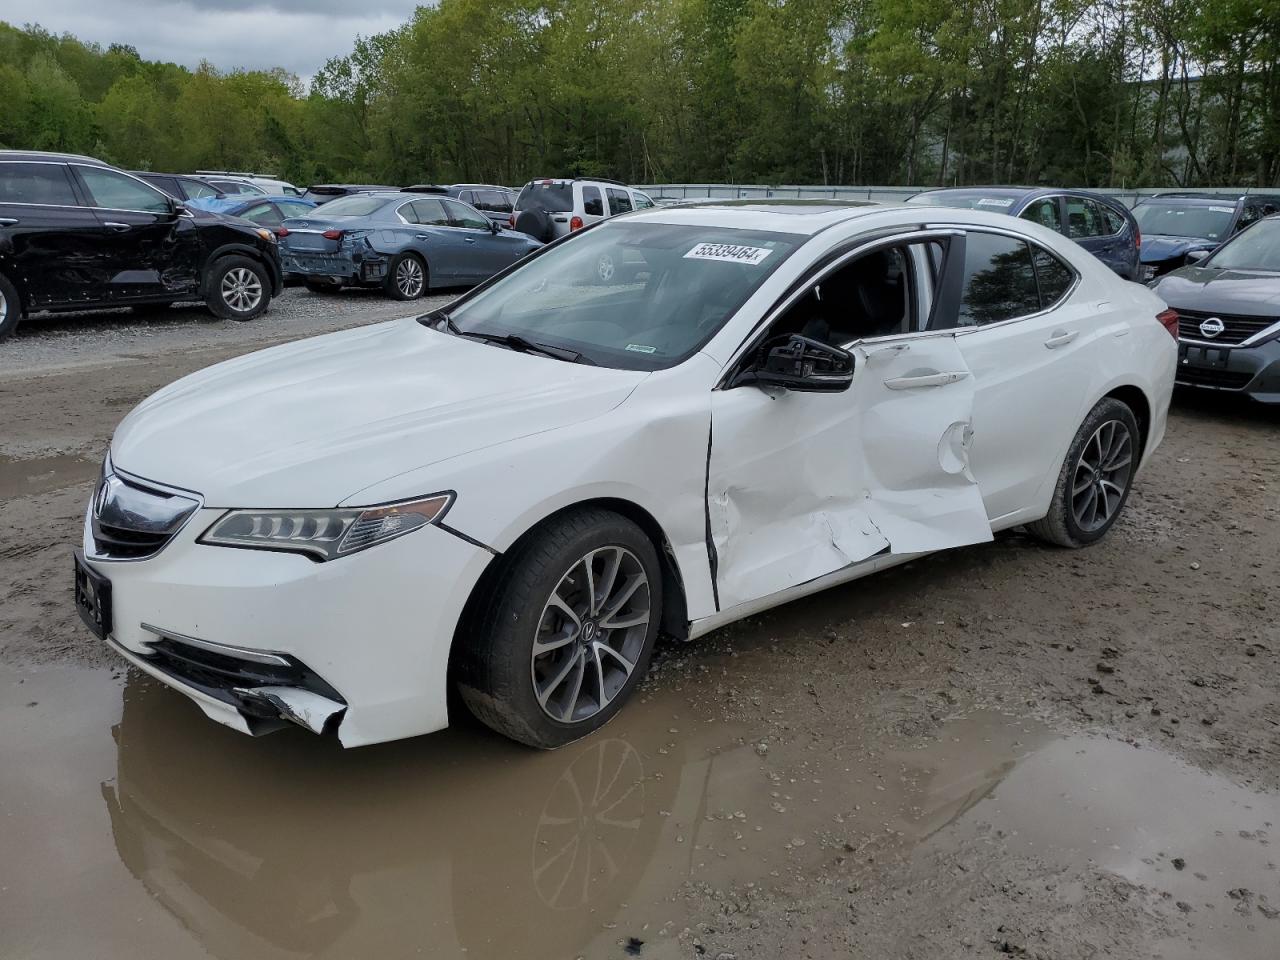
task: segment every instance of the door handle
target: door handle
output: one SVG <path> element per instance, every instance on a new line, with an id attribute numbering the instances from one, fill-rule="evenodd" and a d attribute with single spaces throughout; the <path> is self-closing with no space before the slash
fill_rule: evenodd
<path id="1" fill-rule="evenodd" d="M 430 240 L 430 235 L 420 233 L 415 235 L 415 238 L 421 240 Z"/>
<path id="2" fill-rule="evenodd" d="M 131 225 L 126 223 L 107 221 L 103 225 L 109 229 L 116 231 L 125 231 L 131 229 Z"/>
<path id="3" fill-rule="evenodd" d="M 0 226 L 10 226 L 18 224 L 20 221 L 15 218 L 0 218 Z"/>
<path id="4" fill-rule="evenodd" d="M 969 376 L 969 371 L 956 371 L 952 372 L 936 372 L 893 378 L 883 381 L 886 387 L 893 390 L 900 390 L 920 388 L 937 387 L 960 381 Z"/>
<path id="5" fill-rule="evenodd" d="M 476 239 L 471 237 L 466 237 L 468 238 L 464 238 L 465 242 L 470 244 L 474 244 L 476 241 Z"/>
<path id="6" fill-rule="evenodd" d="M 1044 343 L 1046 348 L 1052 349 L 1069 344 L 1078 336 L 1078 331 L 1073 331 L 1055 330 L 1051 335 Z"/>

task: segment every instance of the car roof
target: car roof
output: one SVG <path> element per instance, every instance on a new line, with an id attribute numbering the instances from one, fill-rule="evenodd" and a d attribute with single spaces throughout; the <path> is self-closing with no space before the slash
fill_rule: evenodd
<path id="1" fill-rule="evenodd" d="M 66 153 L 43 151 L 11 150 L 0 150 L 0 160 L 19 161 L 72 162 L 104 167 L 110 167 L 110 165 L 98 159 L 86 156 Z"/>

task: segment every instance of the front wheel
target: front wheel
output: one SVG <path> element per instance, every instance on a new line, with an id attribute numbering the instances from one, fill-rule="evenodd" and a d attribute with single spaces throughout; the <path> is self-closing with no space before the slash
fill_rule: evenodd
<path id="1" fill-rule="evenodd" d="M 384 285 L 385 292 L 393 299 L 404 301 L 419 299 L 427 289 L 427 268 L 425 263 L 417 254 L 406 252 L 393 257 L 388 267 L 388 272 Z"/>
<path id="2" fill-rule="evenodd" d="M 264 266 L 245 256 L 228 256 L 218 260 L 210 267 L 205 297 L 207 306 L 213 314 L 221 318 L 242 321 L 252 320 L 266 311 L 271 298 L 270 280 Z"/>
<path id="3" fill-rule="evenodd" d="M 11 335 L 17 327 L 22 315 L 21 301 L 15 287 L 4 276 L 0 274 L 0 341 Z"/>
<path id="4" fill-rule="evenodd" d="M 463 636 L 457 663 L 458 688 L 467 707 L 486 725 L 518 742 L 544 749 L 566 745 L 600 728 L 616 714 L 646 672 L 659 626 L 662 598 L 661 568 L 653 544 L 640 528 L 622 516 L 601 509 L 585 509 L 564 516 L 531 535 L 507 557 Z"/>
<path id="5" fill-rule="evenodd" d="M 1128 405 L 1114 398 L 1104 398 L 1089 413 L 1074 438 L 1059 475 L 1048 514 L 1041 520 L 1028 524 L 1028 530 L 1040 539 L 1061 546 L 1075 548 L 1097 542 L 1109 531 L 1126 503 L 1141 453 L 1141 435 L 1135 416 Z"/>

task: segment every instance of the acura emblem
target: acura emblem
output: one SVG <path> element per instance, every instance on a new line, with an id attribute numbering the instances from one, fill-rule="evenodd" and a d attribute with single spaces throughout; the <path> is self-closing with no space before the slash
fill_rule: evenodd
<path id="1" fill-rule="evenodd" d="M 1216 337 L 1224 331 L 1225 326 L 1222 320 L 1217 317 L 1209 317 L 1200 323 L 1199 329 L 1203 336 L 1210 338 Z"/>

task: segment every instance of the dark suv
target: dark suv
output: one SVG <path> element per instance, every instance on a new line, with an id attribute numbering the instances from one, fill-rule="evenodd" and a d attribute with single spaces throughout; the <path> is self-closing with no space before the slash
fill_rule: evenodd
<path id="1" fill-rule="evenodd" d="M 63 154 L 0 150 L 0 339 L 13 332 L 23 314 L 41 310 L 82 310 L 203 299 L 215 316 L 244 321 L 260 315 L 283 286 L 276 237 L 271 231 L 243 221 L 185 208 L 181 203 L 134 176 L 91 158 Z"/>

